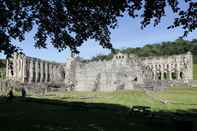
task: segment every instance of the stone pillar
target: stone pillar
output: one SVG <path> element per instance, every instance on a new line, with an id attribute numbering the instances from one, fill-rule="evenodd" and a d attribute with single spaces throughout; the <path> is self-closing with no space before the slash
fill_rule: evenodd
<path id="1" fill-rule="evenodd" d="M 156 69 L 156 65 L 154 65 L 153 68 L 153 72 L 154 76 L 153 80 L 157 80 L 157 74 Z"/>
<path id="2" fill-rule="evenodd" d="M 20 79 L 20 72 L 21 74 L 20 69 L 21 63 L 20 62 L 21 60 L 19 55 L 16 55 L 16 65 L 15 63 L 16 69 L 16 80 L 19 81 Z"/>
<path id="3" fill-rule="evenodd" d="M 44 62 L 40 61 L 40 82 L 43 82 L 43 63 Z"/>
<path id="4" fill-rule="evenodd" d="M 35 83 L 39 82 L 38 81 L 38 60 L 36 60 L 35 63 Z"/>
<path id="5" fill-rule="evenodd" d="M 22 70 L 22 78 L 23 82 L 26 82 L 27 78 L 27 75 L 26 70 L 27 72 L 26 67 L 26 57 L 24 55 L 23 57 Z"/>
<path id="6" fill-rule="evenodd" d="M 48 82 L 48 64 L 49 63 L 45 62 L 45 82 Z"/>
<path id="7" fill-rule="evenodd" d="M 176 76 L 177 80 L 180 80 L 180 66 L 181 65 L 177 64 L 176 69 Z"/>
<path id="8" fill-rule="evenodd" d="M 169 64 L 169 70 L 168 68 L 169 74 L 168 73 L 169 77 L 169 80 L 172 80 L 172 70 L 171 72 L 172 67 L 170 66 L 173 66 Z"/>
<path id="9" fill-rule="evenodd" d="M 17 66 L 16 61 L 17 63 L 16 58 L 16 52 L 13 57 L 13 68 L 12 66 L 13 70 L 13 79 L 16 80 L 16 79 L 17 75 L 16 77 L 17 71 Z"/>
<path id="10" fill-rule="evenodd" d="M 6 63 L 6 79 L 10 79 L 10 72 L 9 74 L 10 70 L 9 65 L 9 60 L 7 58 Z"/>
<path id="11" fill-rule="evenodd" d="M 51 64 L 49 64 L 49 70 L 50 82 L 53 78 L 53 65 Z"/>
<path id="12" fill-rule="evenodd" d="M 161 80 L 164 80 L 164 65 L 162 63 L 160 68 L 161 76 Z"/>
<path id="13" fill-rule="evenodd" d="M 29 64 L 29 73 L 28 82 L 31 83 L 32 83 L 33 75 L 33 60 L 32 59 L 28 60 L 30 61 Z"/>
<path id="14" fill-rule="evenodd" d="M 56 66 L 52 65 L 52 69 L 51 80 L 54 81 L 55 79 L 55 67 Z"/>

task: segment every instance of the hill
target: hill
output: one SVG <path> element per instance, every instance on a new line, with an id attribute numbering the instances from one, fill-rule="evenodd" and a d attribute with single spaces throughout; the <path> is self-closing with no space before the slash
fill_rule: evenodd
<path id="1" fill-rule="evenodd" d="M 177 39 L 176 41 L 170 42 L 165 42 L 154 44 L 147 44 L 143 47 L 130 48 L 122 49 L 114 49 L 112 53 L 108 55 L 99 55 L 95 57 L 92 58 L 92 60 L 108 60 L 112 59 L 113 54 L 115 54 L 118 52 L 120 52 L 126 54 L 135 54 L 135 55 L 144 57 L 145 56 L 164 56 L 168 55 L 183 54 L 188 52 L 189 50 L 194 56 L 194 63 L 197 63 L 197 39 L 193 39 L 192 41 L 188 41 L 181 39 Z"/>

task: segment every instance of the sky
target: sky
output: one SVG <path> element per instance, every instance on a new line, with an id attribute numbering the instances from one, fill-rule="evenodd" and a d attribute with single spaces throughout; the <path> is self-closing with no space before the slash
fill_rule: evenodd
<path id="1" fill-rule="evenodd" d="M 111 30 L 111 41 L 113 45 L 114 48 L 119 48 L 119 49 L 123 48 L 132 47 L 141 47 L 145 45 L 146 44 L 152 44 L 159 43 L 165 41 L 173 41 L 177 39 L 182 35 L 183 35 L 183 31 L 181 28 L 177 28 L 169 30 L 168 31 L 167 27 L 172 24 L 174 16 L 170 11 L 168 11 L 166 16 L 161 19 L 161 23 L 157 26 L 155 27 L 154 28 L 152 24 L 147 27 L 143 30 L 140 27 L 140 18 L 136 19 L 129 18 L 128 16 L 124 16 L 123 18 L 119 18 L 118 23 L 119 23 L 118 27 L 114 30 Z M 33 45 L 34 42 L 33 35 L 35 33 L 35 29 L 31 32 L 26 34 L 26 39 L 22 42 L 20 42 L 14 41 L 14 43 L 22 48 L 25 55 L 39 58 L 51 61 L 54 61 L 62 63 L 66 62 L 67 58 L 71 55 L 69 49 L 64 50 L 66 51 L 59 52 L 54 48 L 50 45 L 47 49 L 35 49 Z M 98 43 L 93 40 L 89 40 L 83 44 L 80 48 L 78 48 L 80 52 L 79 56 L 86 59 L 90 59 L 90 58 L 99 54 L 107 54 L 111 51 L 107 49 L 103 49 L 100 45 L 99 47 Z M 197 30 L 196 30 L 192 32 L 186 37 L 183 39 L 190 40 L 191 40 L 195 38 L 197 39 Z M 4 54 L 0 54 L 0 58 L 5 58 Z"/>

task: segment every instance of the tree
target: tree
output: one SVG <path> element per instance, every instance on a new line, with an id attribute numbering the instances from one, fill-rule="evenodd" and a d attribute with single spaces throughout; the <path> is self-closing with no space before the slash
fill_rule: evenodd
<path id="1" fill-rule="evenodd" d="M 35 47 L 40 48 L 46 48 L 47 44 L 45 40 L 50 39 L 54 47 L 61 51 L 66 48 L 70 48 L 73 53 L 78 53 L 77 47 L 81 46 L 83 42 L 89 39 L 94 39 L 99 42 L 99 44 L 105 48 L 113 49 L 112 45 L 110 41 L 110 29 L 114 29 L 118 23 L 117 18 L 124 15 L 128 15 L 133 18 L 139 17 L 143 17 L 143 20 L 141 22 L 141 27 L 144 28 L 148 25 L 153 21 L 155 26 L 159 24 L 162 17 L 165 16 L 165 10 L 167 6 L 170 6 L 173 12 L 178 15 L 174 22 L 169 28 L 182 27 L 185 31 L 184 36 L 196 29 L 197 25 L 197 2 L 190 0 L 184 0 L 184 1 L 188 6 L 187 10 L 179 8 L 179 2 L 183 2 L 183 0 L 4 0 L 0 0 L 0 52 L 2 52 L 9 57 L 14 52 L 19 50 L 19 48 L 11 43 L 13 39 L 21 41 L 25 39 L 24 34 L 32 30 L 33 27 L 37 26 L 37 31 L 35 35 Z"/>

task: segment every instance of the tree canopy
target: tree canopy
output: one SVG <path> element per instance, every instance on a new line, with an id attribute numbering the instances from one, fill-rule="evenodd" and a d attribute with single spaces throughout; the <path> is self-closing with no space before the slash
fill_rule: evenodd
<path id="1" fill-rule="evenodd" d="M 118 23 L 118 18 L 128 14 L 131 18 L 142 17 L 143 19 L 141 22 L 141 27 L 144 28 L 148 25 L 153 22 L 155 26 L 159 24 L 162 17 L 166 15 L 166 7 L 170 7 L 172 10 L 172 12 L 176 14 L 176 17 L 173 24 L 168 27 L 173 28 L 180 27 L 184 29 L 184 36 L 196 29 L 197 25 L 197 2 L 194 2 L 194 0 L 0 0 L 0 52 L 2 52 L 9 57 L 11 54 L 19 49 L 16 45 L 12 44 L 12 40 L 17 40 L 21 41 L 25 39 L 25 33 L 30 32 L 34 27 L 38 27 L 35 36 L 34 35 L 35 41 L 34 45 L 38 48 L 46 48 L 47 46 L 46 40 L 49 39 L 55 48 L 57 48 L 60 52 L 66 48 L 70 48 L 73 53 L 78 53 L 77 47 L 81 46 L 86 40 L 90 39 L 94 39 L 99 42 L 99 44 L 105 48 L 113 49 L 112 45 L 110 41 L 110 29 L 116 28 Z M 183 1 L 186 5 L 187 9 L 180 8 L 179 3 Z"/>
<path id="2" fill-rule="evenodd" d="M 113 55 L 115 53 L 122 52 L 120 53 L 129 54 L 134 54 L 141 57 L 156 56 L 166 56 L 188 53 L 186 52 L 191 52 L 194 56 L 194 63 L 197 63 L 197 39 L 194 39 L 190 41 L 187 41 L 182 39 L 178 39 L 175 41 L 171 41 L 173 42 L 167 41 L 169 42 L 163 42 L 156 44 L 148 44 L 143 47 L 139 48 L 140 47 L 134 48 L 119 49 L 115 49 L 114 53 L 112 53 L 111 53 L 108 55 L 99 55 L 95 57 L 92 58 L 92 60 L 108 60 L 112 59 Z"/>

